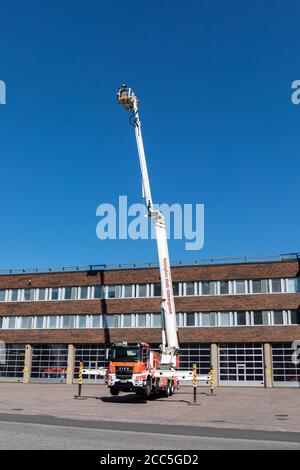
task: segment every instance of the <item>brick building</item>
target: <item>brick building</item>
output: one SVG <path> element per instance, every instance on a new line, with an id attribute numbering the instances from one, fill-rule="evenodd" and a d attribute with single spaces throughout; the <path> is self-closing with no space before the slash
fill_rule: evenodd
<path id="1" fill-rule="evenodd" d="M 107 365 L 106 353 L 107 345 L 113 340 L 134 342 L 142 340 L 158 347 L 161 340 L 160 292 L 159 271 L 157 267 L 144 265 L 128 267 L 95 266 L 79 268 L 62 268 L 55 270 L 24 270 L 20 272 L 3 272 L 0 276 L 0 339 L 4 344 L 0 360 L 0 381 L 51 381 L 71 383 L 77 378 L 79 362 L 82 360 L 88 369 Z M 196 362 L 201 373 L 207 373 L 213 363 L 219 386 L 300 386 L 300 367 L 297 363 L 294 342 L 298 340 L 300 346 L 300 255 L 288 255 L 267 259 L 231 259 L 186 265 L 178 263 L 172 267 L 177 318 L 181 348 L 181 368 L 189 368 Z M 85 380 L 94 381 L 93 377 L 85 376 Z"/>

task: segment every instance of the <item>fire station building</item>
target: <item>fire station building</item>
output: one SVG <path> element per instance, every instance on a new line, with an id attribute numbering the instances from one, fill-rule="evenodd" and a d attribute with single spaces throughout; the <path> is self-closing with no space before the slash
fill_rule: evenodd
<path id="1" fill-rule="evenodd" d="M 107 366 L 106 348 L 112 341 L 147 342 L 158 348 L 161 341 L 160 286 L 158 266 L 147 264 L 127 266 L 99 266 L 2 272 L 0 276 L 0 381 L 31 382 L 60 382 L 70 384 L 77 380 L 80 360 L 88 369 Z M 221 386 L 300 387 L 300 339 L 300 254 L 271 258 L 210 260 L 210 262 L 176 263 L 172 268 L 179 337 L 181 347 L 180 358 L 181 369 L 191 368 L 195 362 L 200 373 L 207 374 L 212 364 L 216 372 L 217 384 Z M 86 375 L 85 381 L 98 382 L 99 378 Z"/>

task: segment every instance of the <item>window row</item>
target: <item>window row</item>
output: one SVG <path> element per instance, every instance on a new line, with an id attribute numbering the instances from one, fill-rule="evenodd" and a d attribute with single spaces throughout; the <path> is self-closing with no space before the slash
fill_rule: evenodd
<path id="1" fill-rule="evenodd" d="M 129 314 L 95 315 L 56 315 L 20 316 L 0 317 L 0 329 L 63 329 L 86 328 L 161 328 L 162 324 L 161 313 L 140 313 L 136 314 L 128 313 Z M 271 311 L 235 311 L 213 312 L 180 312 L 176 314 L 178 327 L 210 327 L 261 326 L 300 325 L 300 311 L 290 310 L 273 310 Z"/>
<path id="2" fill-rule="evenodd" d="M 177 313 L 177 323 L 178 327 L 225 327 L 248 326 L 299 325 L 300 323 L 300 311 L 288 310 L 274 310 L 270 311 L 235 311 L 213 312 L 206 312 L 196 313 L 192 312 L 182 313 Z"/>
<path id="3" fill-rule="evenodd" d="M 137 284 L 100 286 L 64 287 L 40 288 L 10 289 L 0 289 L 0 302 L 38 301 L 61 300 L 78 300 L 97 299 L 104 298 L 108 299 L 125 298 L 134 298 L 157 297 L 161 297 L 161 286 L 158 282 L 154 284 Z M 279 279 L 212 281 L 178 282 L 173 284 L 174 296 L 204 296 L 227 295 L 259 294 L 278 293 L 291 293 L 300 292 L 300 282 L 299 278 L 288 278 L 284 279 Z"/>
<path id="4" fill-rule="evenodd" d="M 29 316 L 20 316 L 0 317 L 0 329 L 10 330 L 11 329 L 62 329 L 91 328 L 161 328 L 161 313 L 143 313 L 139 314 L 127 314 L 99 315 L 55 315 L 51 316 L 47 315 Z"/>

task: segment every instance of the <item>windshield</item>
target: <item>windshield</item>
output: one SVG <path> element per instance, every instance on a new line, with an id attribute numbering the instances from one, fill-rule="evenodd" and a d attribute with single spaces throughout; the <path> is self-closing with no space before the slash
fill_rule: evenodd
<path id="1" fill-rule="evenodd" d="M 141 358 L 141 349 L 140 347 L 120 346 L 114 346 L 112 350 L 111 356 L 111 360 L 116 362 L 120 361 L 135 362 L 140 360 Z"/>

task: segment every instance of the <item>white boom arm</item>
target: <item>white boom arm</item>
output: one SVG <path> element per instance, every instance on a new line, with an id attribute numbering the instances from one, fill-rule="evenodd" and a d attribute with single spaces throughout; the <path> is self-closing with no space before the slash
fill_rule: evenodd
<path id="1" fill-rule="evenodd" d="M 153 205 L 149 178 L 142 136 L 141 123 L 139 118 L 138 99 L 129 87 L 124 85 L 117 91 L 117 97 L 118 103 L 122 104 L 127 110 L 132 110 L 131 122 L 134 126 L 142 178 L 143 191 L 146 202 L 149 217 L 153 220 L 156 235 L 162 292 L 162 298 L 161 303 L 163 319 L 162 344 L 162 358 L 161 362 L 166 364 L 175 365 L 175 361 L 179 348 L 174 298 L 169 256 L 167 236 L 164 215 L 158 210 L 154 210 Z"/>

